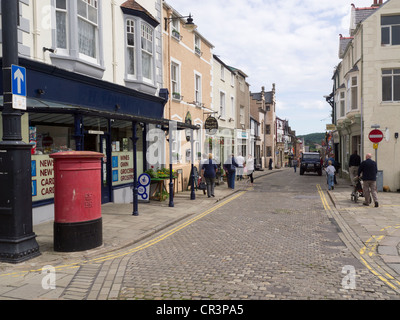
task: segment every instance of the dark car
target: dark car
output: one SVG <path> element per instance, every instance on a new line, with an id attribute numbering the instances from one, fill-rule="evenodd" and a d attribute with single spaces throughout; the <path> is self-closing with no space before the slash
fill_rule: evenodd
<path id="1" fill-rule="evenodd" d="M 320 154 L 317 152 L 306 152 L 302 154 L 300 166 L 300 175 L 303 175 L 305 171 L 306 172 L 316 172 L 320 177 L 322 174 L 322 169 L 320 159 Z"/>

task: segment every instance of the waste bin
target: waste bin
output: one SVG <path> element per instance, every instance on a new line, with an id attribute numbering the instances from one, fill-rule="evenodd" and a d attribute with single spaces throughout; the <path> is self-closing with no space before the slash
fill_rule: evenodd
<path id="1" fill-rule="evenodd" d="M 70 252 L 88 250 L 102 245 L 101 190 L 101 159 L 104 155 L 100 153 L 87 151 L 70 151 L 51 154 L 50 157 L 54 159 L 54 206 L 55 210 L 54 215 L 54 251 Z"/>

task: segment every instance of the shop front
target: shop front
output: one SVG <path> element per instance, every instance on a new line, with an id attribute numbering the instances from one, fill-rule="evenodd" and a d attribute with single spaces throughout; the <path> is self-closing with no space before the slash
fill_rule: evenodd
<path id="1" fill-rule="evenodd" d="M 33 223 L 36 224 L 54 219 L 54 181 L 53 160 L 49 154 L 65 151 L 93 151 L 103 153 L 101 181 L 102 203 L 113 202 L 132 202 L 134 197 L 132 190 L 138 175 L 146 170 L 146 132 L 150 126 L 168 126 L 169 122 L 163 118 L 164 106 L 168 99 L 168 91 L 161 89 L 159 96 L 150 95 L 112 83 L 85 76 L 31 60 L 20 58 L 19 64 L 26 68 L 27 80 L 27 108 L 22 117 L 22 128 L 23 140 L 32 144 L 31 169 L 32 183 Z"/>

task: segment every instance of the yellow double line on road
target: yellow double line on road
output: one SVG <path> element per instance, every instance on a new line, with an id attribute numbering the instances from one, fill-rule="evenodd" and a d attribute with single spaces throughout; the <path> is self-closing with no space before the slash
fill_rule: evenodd
<path id="1" fill-rule="evenodd" d="M 324 207 L 325 211 L 331 211 L 331 209 L 329 205 L 322 189 L 320 185 L 318 183 L 316 186 L 322 202 Z"/>
<path id="2" fill-rule="evenodd" d="M 122 257 L 140 251 L 158 243 L 190 225 L 225 205 L 241 196 L 248 191 L 241 191 L 232 196 L 225 200 L 218 203 L 211 208 L 197 215 L 191 219 L 152 239 L 143 244 L 129 250 L 121 252 L 110 254 L 109 255 L 87 260 L 69 264 L 53 267 L 57 270 L 65 269 L 78 268 L 83 265 L 93 263 L 98 263 Z M 41 272 L 42 268 L 34 270 L 13 272 L 10 273 L 0 274 L 0 276 L 8 276 L 19 277 L 31 272 Z"/>
<path id="3" fill-rule="evenodd" d="M 381 272 L 376 271 L 370 264 L 366 261 L 367 257 L 364 258 L 363 255 L 366 254 L 370 258 L 375 254 L 378 243 L 382 240 L 384 236 L 373 236 L 367 240 L 364 247 L 359 250 L 359 254 L 360 254 L 359 258 L 362 262 L 367 268 L 369 270 L 382 281 L 397 292 L 399 292 L 400 286 L 400 282 L 384 270 L 378 264 L 376 268 L 380 270 Z M 319 184 L 316 186 L 325 210 L 329 216 L 334 216 L 334 213 L 330 206 L 320 185 Z M 380 230 L 382 231 L 391 227 L 387 227 Z M 399 226 L 395 226 L 395 228 L 400 228 L 400 224 Z M 394 282 L 395 284 L 391 283 Z"/>
<path id="4" fill-rule="evenodd" d="M 172 235 L 204 217 L 237 198 L 247 192 L 243 191 L 238 193 L 230 198 L 219 203 L 211 208 L 182 224 L 181 224 L 165 233 L 141 245 L 129 250 L 125 252 L 115 254 L 91 260 L 89 262 L 102 262 L 108 260 L 113 259 L 130 254 L 136 252 L 140 251 L 153 245 L 171 236 Z"/>

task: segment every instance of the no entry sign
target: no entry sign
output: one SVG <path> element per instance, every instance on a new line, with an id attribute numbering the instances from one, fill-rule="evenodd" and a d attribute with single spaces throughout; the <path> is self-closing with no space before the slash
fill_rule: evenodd
<path id="1" fill-rule="evenodd" d="M 375 129 L 376 130 L 373 130 L 369 133 L 369 137 L 370 141 L 374 143 L 378 143 L 382 141 L 384 136 L 383 137 L 383 133 L 379 130 Z"/>

